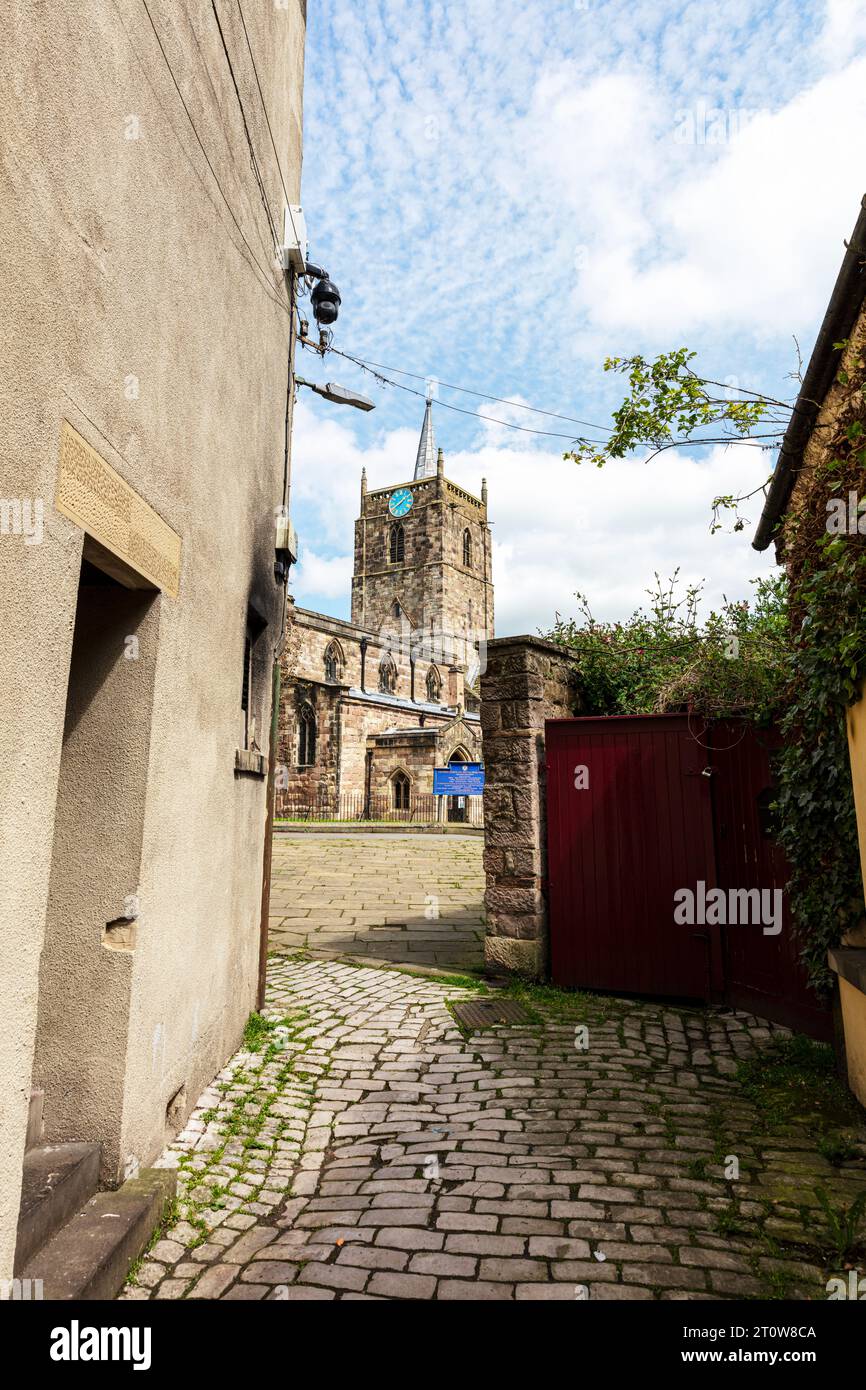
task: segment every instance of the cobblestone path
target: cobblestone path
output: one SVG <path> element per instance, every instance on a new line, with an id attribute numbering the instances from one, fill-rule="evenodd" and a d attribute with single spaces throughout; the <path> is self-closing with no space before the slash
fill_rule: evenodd
<path id="1" fill-rule="evenodd" d="M 160 1162 L 179 1166 L 179 1218 L 142 1261 L 123 1297 L 261 1299 L 591 1299 L 826 1298 L 824 1260 L 806 1247 L 819 1234 L 817 1183 L 836 1201 L 866 1184 L 861 1162 L 836 1168 L 818 1154 L 799 1123 L 768 1135 L 735 1074 L 738 1061 L 770 1047 L 772 1030 L 745 1015 L 672 1009 L 652 1004 L 526 993 L 530 1022 L 462 1035 L 447 1004 L 468 990 L 405 973 L 281 955 L 271 959 L 266 1029 L 256 1051 L 239 1052 L 202 1097 L 188 1125 Z"/>
<path id="2" fill-rule="evenodd" d="M 483 957 L 483 838 L 469 835 L 377 834 L 302 834 L 274 836 L 270 930 L 271 949 L 304 949 L 322 958 L 338 956 L 464 969 L 480 965 Z"/>

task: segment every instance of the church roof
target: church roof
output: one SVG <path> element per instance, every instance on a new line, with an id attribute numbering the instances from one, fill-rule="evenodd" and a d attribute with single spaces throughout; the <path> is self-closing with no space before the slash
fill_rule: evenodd
<path id="1" fill-rule="evenodd" d="M 414 475 L 414 480 L 429 477 L 435 477 L 437 472 L 437 460 L 432 415 L 432 401 L 427 398 L 424 418 L 416 460 Z"/>

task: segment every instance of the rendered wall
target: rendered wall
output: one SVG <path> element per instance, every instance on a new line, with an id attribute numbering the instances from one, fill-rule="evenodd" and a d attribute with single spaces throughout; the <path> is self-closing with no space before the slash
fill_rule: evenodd
<path id="1" fill-rule="evenodd" d="M 109 884 L 112 895 L 139 894 L 142 909 L 130 969 L 128 1032 L 117 1154 L 121 1165 L 152 1160 L 166 1139 L 166 1102 L 185 1085 L 189 1106 L 237 1043 L 255 994 L 265 809 L 263 780 L 235 776 L 242 658 L 248 605 L 254 604 L 269 622 L 255 655 L 254 700 L 259 731 L 267 730 L 271 653 L 280 628 L 280 593 L 273 581 L 273 510 L 282 500 L 289 325 L 284 282 L 249 161 L 237 101 L 210 5 L 150 0 L 150 11 L 189 111 L 187 116 L 142 4 L 2 2 L 0 64 L 0 287 L 4 321 L 0 347 L 0 497 L 42 500 L 45 532 L 40 545 L 9 534 L 0 538 L 0 754 L 4 775 L 0 796 L 0 939 L 3 1028 L 0 1033 L 0 1277 L 11 1269 L 36 1031 L 40 957 L 44 936 L 68 675 L 83 532 L 54 509 L 61 423 L 66 418 L 183 539 L 179 597 L 162 596 L 144 798 L 140 881 Z M 300 180 L 304 12 L 299 1 L 246 7 L 247 24 L 289 194 L 297 200 Z M 220 6 L 221 16 L 271 207 L 281 215 L 284 196 L 236 6 Z M 106 924 L 93 917 L 91 944 Z M 189 117 L 214 167 L 209 170 Z"/>

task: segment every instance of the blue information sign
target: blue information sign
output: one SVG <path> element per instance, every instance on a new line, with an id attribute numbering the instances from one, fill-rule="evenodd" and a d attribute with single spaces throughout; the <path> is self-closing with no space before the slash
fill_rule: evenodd
<path id="1" fill-rule="evenodd" d="M 465 796 L 482 795 L 484 788 L 484 770 L 480 764 L 456 764 L 445 768 L 434 768 L 433 776 L 434 780 L 433 789 L 435 795 Z"/>

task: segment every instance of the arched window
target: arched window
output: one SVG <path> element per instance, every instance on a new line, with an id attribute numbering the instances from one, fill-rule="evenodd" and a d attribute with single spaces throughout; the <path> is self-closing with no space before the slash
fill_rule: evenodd
<path id="1" fill-rule="evenodd" d="M 393 659 L 389 653 L 385 653 L 381 660 L 379 670 L 379 691 L 385 693 L 394 694 L 396 690 L 397 678 L 397 669 Z"/>
<path id="2" fill-rule="evenodd" d="M 316 723 L 313 709 L 309 704 L 305 704 L 299 711 L 298 722 L 298 763 L 301 767 L 314 765 L 316 756 Z"/>
<path id="3" fill-rule="evenodd" d="M 463 565 L 467 567 L 472 567 L 472 543 L 470 531 L 467 527 L 463 534 Z"/>
<path id="4" fill-rule="evenodd" d="M 427 672 L 426 683 L 427 698 L 431 702 L 438 703 L 441 697 L 442 683 L 441 675 L 436 667 L 431 665 Z"/>
<path id="5" fill-rule="evenodd" d="M 411 785 L 409 777 L 403 771 L 398 771 L 392 778 L 393 807 L 397 810 L 408 810 L 410 805 L 410 791 Z"/>
<path id="6" fill-rule="evenodd" d="M 393 525 L 390 534 L 390 563 L 394 564 L 403 563 L 405 556 L 405 537 L 403 525 Z"/>
<path id="7" fill-rule="evenodd" d="M 332 640 L 326 648 L 324 655 L 325 680 L 335 682 L 341 680 L 343 665 L 343 652 L 338 642 Z"/>

